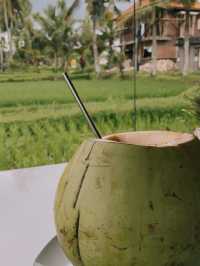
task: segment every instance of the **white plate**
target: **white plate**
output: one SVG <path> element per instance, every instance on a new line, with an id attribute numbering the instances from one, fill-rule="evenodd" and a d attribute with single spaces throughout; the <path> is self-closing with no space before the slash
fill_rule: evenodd
<path id="1" fill-rule="evenodd" d="M 54 237 L 56 233 L 55 229 L 53 212 L 55 193 L 58 182 L 66 164 L 61 164 L 34 168 L 5 171 L 0 172 L 0 210 L 1 214 L 0 219 L 0 255 L 1 261 L 0 265 L 9 266 L 33 266 L 34 261 L 37 256 L 50 239 Z"/>
<path id="2" fill-rule="evenodd" d="M 71 262 L 68 260 L 66 258 L 64 254 L 59 246 L 58 242 L 56 237 L 52 239 L 42 251 L 36 259 L 36 260 L 33 266 L 73 266 Z"/>

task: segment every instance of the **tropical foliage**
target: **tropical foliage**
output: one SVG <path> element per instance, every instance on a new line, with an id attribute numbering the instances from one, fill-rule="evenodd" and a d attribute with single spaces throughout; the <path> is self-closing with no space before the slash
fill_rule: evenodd
<path id="1" fill-rule="evenodd" d="M 58 58 L 61 58 L 63 60 L 59 63 L 64 66 L 69 57 L 74 45 L 73 27 L 74 21 L 72 17 L 72 13 L 79 3 L 79 0 L 75 0 L 71 6 L 67 7 L 64 0 L 59 0 L 56 6 L 49 5 L 47 9 L 44 11 L 44 15 L 38 14 L 35 15 L 35 19 L 39 24 L 41 28 L 41 32 L 44 39 L 43 41 L 46 43 L 45 48 L 46 48 L 45 52 L 52 58 L 54 58 L 54 60 L 56 70 L 59 66 Z"/>
<path id="2" fill-rule="evenodd" d="M 53 66 L 56 70 L 60 68 L 68 68 L 73 58 L 78 62 L 80 58 L 87 63 L 83 65 L 93 65 L 95 71 L 98 77 L 103 69 L 101 65 L 101 57 L 103 50 L 107 56 L 107 69 L 117 65 L 123 77 L 123 62 L 125 58 L 122 49 L 115 49 L 114 42 L 118 37 L 119 34 L 116 27 L 115 18 L 120 12 L 117 4 L 121 0 L 85 0 L 88 15 L 85 20 L 81 21 L 74 15 L 81 1 L 77 0 L 70 1 L 70 6 L 67 0 L 56 0 L 55 4 L 49 6 L 41 13 L 33 14 L 32 8 L 30 0 L 0 0 L 0 70 L 2 71 L 7 67 L 14 64 L 35 65 L 37 66 L 43 64 Z M 159 1 L 157 0 L 151 0 L 151 4 L 137 15 L 144 18 L 150 9 L 153 15 L 149 20 L 149 27 L 151 28 L 153 41 L 152 50 L 152 75 L 156 76 L 157 52 L 157 42 L 156 38 L 157 24 L 157 8 L 155 8 Z M 190 6 L 197 0 L 179 0 L 185 7 L 185 12 L 184 61 L 183 74 L 187 75 L 189 71 L 190 43 L 189 22 L 190 24 Z M 162 0 L 162 4 L 167 4 L 171 0 Z"/>
<path id="3" fill-rule="evenodd" d="M 0 36 L 0 65 L 3 72 L 4 67 L 12 63 L 14 59 L 15 62 L 34 65 L 45 64 L 54 65 L 55 69 L 68 67 L 71 57 L 77 57 L 76 54 L 84 58 L 89 64 L 93 64 L 97 75 L 100 75 L 100 58 L 99 56 L 102 51 L 106 51 L 108 55 L 109 66 L 116 61 L 116 54 L 114 54 L 113 43 L 116 36 L 116 30 L 114 24 L 115 15 L 120 13 L 115 0 L 86 0 L 87 11 L 89 15 L 84 21 L 79 21 L 74 14 L 81 1 L 77 0 L 72 1 L 70 6 L 65 0 L 57 0 L 54 5 L 50 5 L 41 13 L 33 14 L 30 0 L 2 0 L 0 3 L 0 35 L 4 31 L 6 43 Z M 7 51 L 4 47 L 5 43 L 7 44 Z"/>
<path id="4" fill-rule="evenodd" d="M 200 95 L 196 97 L 195 96 L 194 102 L 195 112 L 199 121 L 200 121 Z"/>

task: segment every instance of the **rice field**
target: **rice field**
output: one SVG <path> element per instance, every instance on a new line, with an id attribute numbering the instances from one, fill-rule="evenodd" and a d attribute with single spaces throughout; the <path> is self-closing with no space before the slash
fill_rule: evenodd
<path id="1" fill-rule="evenodd" d="M 67 90 L 63 81 L 28 81 L 20 82 L 0 82 L 0 170 L 28 167 L 64 162 L 69 160 L 80 143 L 86 138 L 93 137 L 78 108 Z M 141 76 L 138 81 L 138 95 L 137 130 L 159 129 L 191 132 L 194 128 L 198 126 L 198 122 L 192 112 L 190 97 L 193 93 L 199 90 L 198 83 L 198 79 L 189 77 L 184 83 L 181 77 L 173 77 L 163 76 L 153 80 L 151 77 Z M 103 136 L 114 132 L 131 131 L 133 127 L 133 123 L 134 115 L 132 110 L 133 108 L 131 80 L 76 80 L 75 82 L 77 87 Z"/>
<path id="2" fill-rule="evenodd" d="M 1 73 L 0 78 L 0 107 L 12 107 L 21 106 L 55 104 L 60 104 L 73 103 L 73 98 L 67 89 L 64 81 L 62 80 L 49 81 L 41 80 L 36 81 L 10 82 L 9 79 L 5 82 L 1 82 Z M 133 82 L 129 79 L 126 80 L 114 79 L 108 80 L 75 80 L 74 83 L 78 90 L 80 95 L 85 102 L 102 102 L 111 99 L 121 99 L 130 100 L 133 96 Z M 138 77 L 137 87 L 138 85 L 137 98 L 152 98 L 176 96 L 198 83 L 198 81 L 190 78 L 183 78 L 179 76 L 170 78 L 166 77 L 153 78 L 143 75 Z"/>

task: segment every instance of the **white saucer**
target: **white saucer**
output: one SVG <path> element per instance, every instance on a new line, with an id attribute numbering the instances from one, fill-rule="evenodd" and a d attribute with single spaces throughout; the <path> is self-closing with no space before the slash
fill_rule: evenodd
<path id="1" fill-rule="evenodd" d="M 57 238 L 58 237 L 54 237 L 44 248 L 38 256 L 35 261 L 33 266 L 73 266 L 71 262 L 66 258 L 58 243 Z"/>

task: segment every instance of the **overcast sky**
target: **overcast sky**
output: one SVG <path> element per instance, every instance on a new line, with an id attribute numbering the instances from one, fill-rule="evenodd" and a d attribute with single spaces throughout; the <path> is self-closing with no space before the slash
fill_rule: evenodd
<path id="1" fill-rule="evenodd" d="M 54 0 L 31 0 L 31 1 L 33 7 L 33 11 L 41 11 L 46 7 L 47 7 L 48 4 L 54 4 L 58 1 Z M 85 7 L 84 0 L 80 0 L 81 2 L 80 7 L 77 11 L 77 14 L 79 18 L 83 18 L 85 14 Z M 119 6 L 123 10 L 127 8 L 130 4 L 126 3 L 120 3 Z M 66 0 L 66 2 L 71 3 L 71 0 Z"/>

